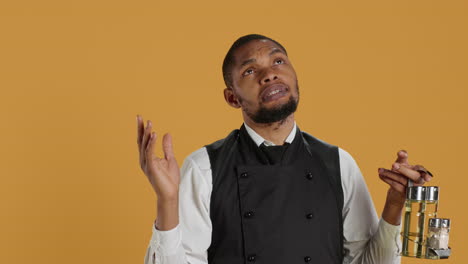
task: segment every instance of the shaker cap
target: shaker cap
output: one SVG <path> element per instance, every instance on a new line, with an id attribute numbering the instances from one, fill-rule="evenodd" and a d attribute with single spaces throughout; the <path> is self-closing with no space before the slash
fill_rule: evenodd
<path id="1" fill-rule="evenodd" d="M 424 186 L 410 186 L 412 187 L 408 187 L 407 192 L 407 197 L 405 197 L 409 200 L 412 200 L 421 201 L 426 199 L 426 187 Z"/>
<path id="2" fill-rule="evenodd" d="M 426 186 L 425 200 L 428 201 L 438 201 L 439 199 L 439 187 L 437 186 Z"/>
<path id="3" fill-rule="evenodd" d="M 450 219 L 442 219 L 441 227 L 449 228 L 451 223 Z"/>
<path id="4" fill-rule="evenodd" d="M 431 227 L 440 228 L 442 224 L 442 220 L 444 219 L 441 218 L 430 218 L 429 221 L 429 227 Z"/>

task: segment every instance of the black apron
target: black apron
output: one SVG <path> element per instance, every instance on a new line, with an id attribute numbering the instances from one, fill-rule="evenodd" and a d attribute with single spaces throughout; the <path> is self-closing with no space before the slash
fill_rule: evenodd
<path id="1" fill-rule="evenodd" d="M 270 158 L 254 143 L 243 125 L 239 130 L 234 130 L 226 138 L 206 146 L 210 160 L 213 180 L 210 207 L 210 215 L 212 223 L 212 238 L 208 253 L 208 264 L 218 264 L 263 263 L 268 264 L 317 263 L 343 263 L 343 228 L 342 219 L 343 197 L 340 173 L 338 148 L 315 138 L 297 129 L 294 139 L 285 149 L 279 162 L 272 164 Z"/>

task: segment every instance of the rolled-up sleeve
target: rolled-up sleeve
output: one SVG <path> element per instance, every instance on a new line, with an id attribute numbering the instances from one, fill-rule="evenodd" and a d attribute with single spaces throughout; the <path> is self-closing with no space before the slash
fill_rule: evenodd
<path id="1" fill-rule="evenodd" d="M 399 237 L 401 226 L 395 226 L 388 223 L 383 219 L 379 220 L 365 181 L 357 164 L 350 154 L 341 148 L 339 149 L 340 161 L 340 166 L 344 198 L 343 215 L 344 245 L 345 255 L 343 263 L 348 264 L 370 264 L 374 263 L 385 264 L 393 264 L 400 263 L 401 259 L 399 255 L 401 247 L 400 237 Z"/>
<path id="2" fill-rule="evenodd" d="M 207 250 L 210 245 L 212 228 L 209 211 L 211 191 L 211 174 L 208 157 L 205 148 L 196 151 L 187 157 L 184 162 L 181 169 L 181 176 L 179 190 L 179 224 L 172 229 L 163 231 L 156 229 L 154 223 L 152 226 L 152 236 L 148 246 L 144 260 L 144 264 L 207 264 Z"/>

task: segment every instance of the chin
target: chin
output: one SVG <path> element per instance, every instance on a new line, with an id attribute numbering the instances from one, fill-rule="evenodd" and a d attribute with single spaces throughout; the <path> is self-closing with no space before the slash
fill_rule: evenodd
<path id="1" fill-rule="evenodd" d="M 267 104 L 261 105 L 259 109 L 255 113 L 247 112 L 247 113 L 252 120 L 257 123 L 271 123 L 280 121 L 285 119 L 289 116 L 296 111 L 298 104 L 298 97 L 297 99 L 291 96 L 285 96 L 286 101 L 280 102 L 283 100 L 276 100 L 269 103 L 273 104 Z"/>
<path id="2" fill-rule="evenodd" d="M 270 108 L 277 108 L 279 106 L 287 104 L 291 99 L 292 95 L 290 94 L 285 96 L 284 96 L 275 100 L 264 103 L 262 103 L 265 107 Z"/>

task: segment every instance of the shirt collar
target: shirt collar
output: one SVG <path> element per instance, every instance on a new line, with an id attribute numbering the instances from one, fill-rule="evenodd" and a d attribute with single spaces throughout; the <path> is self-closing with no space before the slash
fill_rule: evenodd
<path id="1" fill-rule="evenodd" d="M 258 134 L 244 122 L 244 127 L 245 125 L 246 130 L 250 137 L 251 137 L 258 147 L 263 143 L 267 146 L 275 146 L 275 144 L 274 143 L 267 140 L 266 140 Z M 291 143 L 293 140 L 295 136 L 297 127 L 296 126 L 296 122 L 294 122 L 294 125 L 290 133 L 287 138 L 286 137 L 285 143 Z"/>

